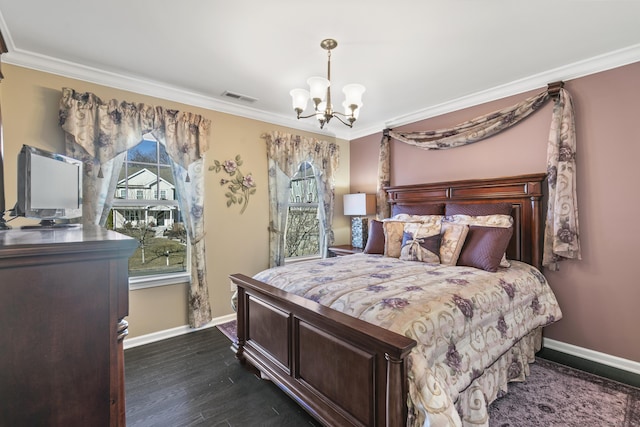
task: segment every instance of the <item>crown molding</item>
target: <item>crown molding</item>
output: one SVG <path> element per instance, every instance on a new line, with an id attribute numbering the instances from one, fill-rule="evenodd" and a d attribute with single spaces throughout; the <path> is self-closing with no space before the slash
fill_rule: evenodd
<path id="1" fill-rule="evenodd" d="M 365 129 L 361 128 L 351 132 L 351 139 L 355 139 L 380 132 L 384 129 L 397 127 L 482 104 L 529 91 L 545 87 L 551 82 L 558 81 L 566 81 L 605 71 L 640 61 L 640 43 L 623 49 L 614 51 L 541 73 L 503 85 L 469 95 L 404 115 L 396 117 Z"/>
<path id="2" fill-rule="evenodd" d="M 5 63 L 32 69 L 105 86 L 191 105 L 224 113 L 291 128 L 344 139 L 348 139 L 349 132 L 334 132 L 321 130 L 309 122 L 300 122 L 295 117 L 283 116 L 265 112 L 255 108 L 239 105 L 178 87 L 132 75 L 125 75 L 112 72 L 19 49 L 11 49 L 3 59 Z"/>
<path id="3" fill-rule="evenodd" d="M 318 129 L 315 123 L 300 121 L 293 117 L 272 114 L 251 107 L 238 105 L 160 82 L 116 73 L 14 48 L 10 35 L 7 41 L 10 46 L 9 52 L 3 55 L 3 62 L 14 65 L 123 90 L 173 101 L 290 128 L 347 140 L 352 140 L 381 132 L 384 128 L 393 128 L 525 92 L 544 87 L 550 82 L 562 80 L 566 81 L 640 61 L 640 44 L 635 45 L 541 73 L 503 85 L 393 118 L 387 121 L 353 129 L 347 128 L 334 128 L 330 131 Z"/>

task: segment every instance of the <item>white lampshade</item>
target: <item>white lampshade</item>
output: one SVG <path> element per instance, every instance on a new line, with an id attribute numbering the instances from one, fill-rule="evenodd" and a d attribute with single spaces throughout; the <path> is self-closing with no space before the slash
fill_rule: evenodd
<path id="1" fill-rule="evenodd" d="M 290 95 L 292 96 L 292 102 L 294 110 L 298 109 L 302 111 L 306 109 L 310 95 L 309 91 L 302 89 L 298 88 L 290 91 Z"/>
<path id="2" fill-rule="evenodd" d="M 307 81 L 310 88 L 310 93 L 311 99 L 317 99 L 324 100 L 326 96 L 327 89 L 330 85 L 330 81 L 325 78 L 321 77 L 310 77 Z"/>
<path id="3" fill-rule="evenodd" d="M 356 193 L 354 194 L 346 194 L 343 199 L 344 207 L 344 216 L 364 216 L 374 214 L 376 211 L 376 199 L 374 194 Z"/>
<path id="4" fill-rule="evenodd" d="M 360 105 L 362 102 L 362 96 L 366 89 L 363 85 L 359 84 L 349 84 L 343 87 L 343 91 L 345 95 L 345 102 L 349 105 Z"/>

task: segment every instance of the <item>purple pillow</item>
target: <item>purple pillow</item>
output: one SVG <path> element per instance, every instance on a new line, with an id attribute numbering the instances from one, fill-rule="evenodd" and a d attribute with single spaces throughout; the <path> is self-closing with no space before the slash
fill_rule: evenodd
<path id="1" fill-rule="evenodd" d="M 496 272 L 500 264 L 502 257 L 506 250 L 512 235 L 513 231 L 512 227 L 507 228 L 471 226 L 470 227 L 458 260 L 457 265 L 474 267 L 491 272 Z"/>
<path id="2" fill-rule="evenodd" d="M 363 252 L 369 254 L 384 254 L 385 238 L 383 226 L 383 222 L 376 220 L 369 220 L 368 239 L 365 247 Z"/>

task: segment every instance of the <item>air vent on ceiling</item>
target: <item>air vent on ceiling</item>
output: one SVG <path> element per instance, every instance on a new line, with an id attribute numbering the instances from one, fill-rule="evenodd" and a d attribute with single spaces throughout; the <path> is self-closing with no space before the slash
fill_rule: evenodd
<path id="1" fill-rule="evenodd" d="M 240 94 L 228 91 L 223 91 L 222 96 L 230 98 L 236 100 L 252 103 L 256 102 L 259 99 L 245 95 Z"/>

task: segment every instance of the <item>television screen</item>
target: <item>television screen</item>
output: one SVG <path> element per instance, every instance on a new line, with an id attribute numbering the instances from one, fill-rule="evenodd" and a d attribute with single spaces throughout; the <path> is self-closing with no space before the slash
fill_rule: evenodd
<path id="1" fill-rule="evenodd" d="M 24 144 L 18 156 L 18 199 L 14 214 L 20 216 L 42 220 L 40 225 L 53 225 L 56 219 L 68 219 L 82 216 L 82 162 L 78 160 L 59 154 L 53 153 Z"/>

